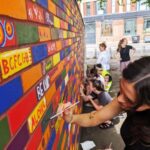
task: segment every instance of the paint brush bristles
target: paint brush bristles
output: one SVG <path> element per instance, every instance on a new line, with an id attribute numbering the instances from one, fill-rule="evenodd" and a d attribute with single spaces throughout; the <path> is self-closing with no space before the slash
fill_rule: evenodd
<path id="1" fill-rule="evenodd" d="M 49 118 L 50 120 L 55 118 L 56 117 L 60 115 L 65 111 L 73 107 L 79 103 L 80 101 L 77 102 L 67 107 L 63 110 Z"/>

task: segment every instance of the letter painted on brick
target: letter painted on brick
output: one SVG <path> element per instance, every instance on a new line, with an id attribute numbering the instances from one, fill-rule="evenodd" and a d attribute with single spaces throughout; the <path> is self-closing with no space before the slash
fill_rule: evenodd
<path id="1" fill-rule="evenodd" d="M 25 48 L 11 51 L 5 52 L 0 55 L 0 63 L 2 71 L 2 78 L 5 79 L 21 70 L 32 64 L 32 62 L 31 51 L 29 47 L 27 48 Z"/>
<path id="2" fill-rule="evenodd" d="M 31 133 L 34 131 L 43 115 L 46 110 L 46 101 L 45 96 L 38 104 L 35 108 L 31 114 L 28 119 L 28 124 L 30 134 Z"/>

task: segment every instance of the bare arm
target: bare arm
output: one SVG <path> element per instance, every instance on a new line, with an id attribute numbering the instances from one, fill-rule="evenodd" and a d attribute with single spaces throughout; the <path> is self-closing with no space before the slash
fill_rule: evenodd
<path id="1" fill-rule="evenodd" d="M 101 105 L 99 105 L 91 99 L 90 100 L 90 101 L 94 107 L 97 111 L 101 109 L 103 106 Z"/>
<path id="2" fill-rule="evenodd" d="M 98 111 L 93 112 L 89 113 L 74 115 L 70 114 L 66 112 L 65 113 L 64 117 L 67 122 L 75 123 L 81 126 L 86 127 L 95 126 L 104 122 L 111 119 L 115 116 L 119 114 L 122 110 L 117 100 L 117 99 L 116 97 L 113 101 Z"/>

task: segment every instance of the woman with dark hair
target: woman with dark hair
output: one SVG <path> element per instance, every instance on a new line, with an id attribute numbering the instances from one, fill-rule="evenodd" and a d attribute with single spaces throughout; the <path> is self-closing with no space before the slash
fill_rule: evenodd
<path id="1" fill-rule="evenodd" d="M 84 127 L 95 126 L 107 120 L 109 120 L 119 114 L 120 112 L 125 111 L 127 112 L 127 117 L 121 128 L 121 134 L 123 139 L 125 143 L 125 150 L 150 150 L 150 56 L 146 57 L 144 57 L 134 62 L 129 64 L 127 68 L 123 70 L 123 76 L 121 80 L 120 81 L 120 94 L 110 103 L 98 111 L 85 114 L 73 114 L 71 108 L 70 110 L 66 110 L 64 114 L 64 119 L 68 122 L 77 124 Z"/>
<path id="2" fill-rule="evenodd" d="M 117 52 L 118 53 L 120 54 L 120 68 L 121 72 L 127 67 L 130 62 L 130 50 L 133 50 L 135 53 L 135 48 L 130 45 L 127 45 L 127 40 L 128 39 L 124 38 L 120 40 L 118 45 Z"/>

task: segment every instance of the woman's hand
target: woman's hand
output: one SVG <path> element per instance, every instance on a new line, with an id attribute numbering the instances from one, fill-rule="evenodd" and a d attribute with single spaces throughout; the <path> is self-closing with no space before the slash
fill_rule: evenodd
<path id="1" fill-rule="evenodd" d="M 61 105 L 58 109 L 59 111 L 63 111 L 64 109 L 63 115 L 64 116 L 62 116 L 65 121 L 69 123 L 71 123 L 72 119 L 73 119 L 73 115 L 74 107 L 67 109 L 69 107 L 73 104 L 69 102 L 68 103 L 62 104 Z M 65 111 L 65 109 L 66 109 L 66 110 Z"/>

